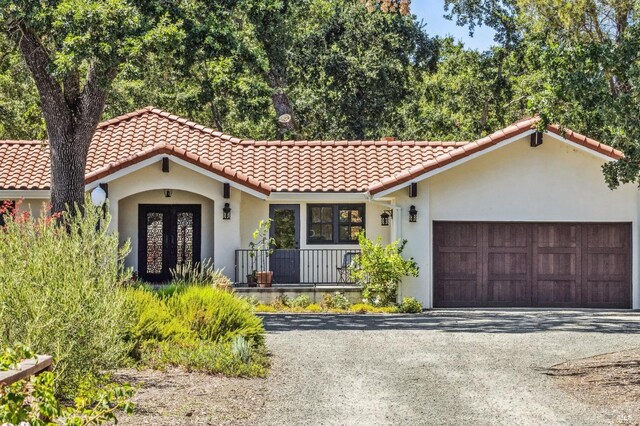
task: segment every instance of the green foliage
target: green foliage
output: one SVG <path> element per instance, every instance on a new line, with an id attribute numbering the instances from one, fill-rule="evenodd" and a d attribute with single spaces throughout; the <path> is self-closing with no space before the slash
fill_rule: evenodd
<path id="1" fill-rule="evenodd" d="M 300 295 L 290 301 L 289 306 L 293 307 L 306 308 L 310 305 L 312 304 L 312 302 L 309 296 L 305 295 Z"/>
<path id="2" fill-rule="evenodd" d="M 275 239 L 270 236 L 270 229 L 272 225 L 272 219 L 260 220 L 258 227 L 252 234 L 253 241 L 249 242 L 249 255 L 251 259 L 252 267 L 252 271 L 255 277 L 256 271 L 265 271 L 267 266 L 267 259 L 274 251 L 274 247 L 276 243 Z"/>
<path id="3" fill-rule="evenodd" d="M 277 309 L 284 309 L 288 307 L 291 307 L 291 301 L 289 297 L 285 294 L 279 294 L 275 299 L 271 306 L 273 306 Z"/>
<path id="4" fill-rule="evenodd" d="M 181 366 L 193 370 L 236 376 L 265 376 L 268 366 L 268 359 L 265 354 L 264 343 L 264 330 L 261 319 L 253 314 L 253 305 L 225 291 L 210 286 L 194 285 L 185 285 L 168 295 L 162 296 L 146 287 L 125 290 L 131 319 L 131 323 L 126 336 L 133 348 L 130 354 L 133 359 L 153 368 L 161 368 L 167 365 Z"/>
<path id="5" fill-rule="evenodd" d="M 370 304 L 362 303 L 351 305 L 350 310 L 351 312 L 364 314 L 367 313 L 397 313 L 399 309 L 395 306 L 388 306 L 382 307 L 374 306 Z"/>
<path id="6" fill-rule="evenodd" d="M 134 389 L 128 384 L 121 385 L 107 382 L 105 377 L 99 377 L 89 374 L 85 375 L 78 383 L 78 388 L 75 392 L 74 406 L 66 406 L 61 403 L 56 396 L 54 385 L 55 375 L 50 372 L 43 372 L 38 375 L 17 382 L 8 386 L 0 386 L 0 423 L 5 424 L 23 424 L 27 423 L 34 426 L 55 424 L 70 425 L 76 425 L 101 424 L 116 420 L 116 413 L 121 411 L 130 414 L 134 407 L 130 400 L 134 393 Z M 22 360 L 35 357 L 34 352 L 24 345 L 17 344 L 13 346 L 5 348 L 0 356 L 0 371 L 9 368 L 16 368 L 18 363 Z"/>
<path id="7" fill-rule="evenodd" d="M 122 338 L 128 319 L 126 313 L 124 296 L 120 290 L 129 280 L 130 272 L 123 269 L 123 260 L 129 249 L 128 243 L 119 249 L 118 235 L 106 231 L 110 218 L 101 218 L 102 210 L 88 208 L 84 215 L 68 216 L 61 224 L 54 218 L 42 216 L 34 218 L 27 212 L 5 216 L 6 225 L 0 236 L 0 331 L 0 344 L 8 346 L 20 341 L 38 353 L 53 355 L 57 390 L 68 395 L 76 389 L 79 380 L 87 373 L 97 373 L 117 367 L 125 358 L 130 346 Z"/>
<path id="8" fill-rule="evenodd" d="M 211 259 L 206 259 L 201 263 L 197 263 L 194 265 L 187 263 L 180 265 L 170 271 L 172 278 L 170 285 L 177 286 L 205 285 L 218 286 L 222 283 L 226 284 L 229 280 L 224 274 L 222 269 L 215 269 Z"/>
<path id="9" fill-rule="evenodd" d="M 421 313 L 423 310 L 422 304 L 413 297 L 404 297 L 402 302 L 398 308 L 399 312 L 406 313 Z"/>
<path id="10" fill-rule="evenodd" d="M 161 369 L 168 365 L 184 368 L 188 371 L 199 371 L 214 374 L 222 374 L 232 377 L 267 377 L 269 361 L 264 345 L 243 347 L 240 351 L 233 342 L 217 343 L 199 340 L 194 342 L 184 342 L 180 343 L 165 341 L 150 345 L 142 360 L 144 365 L 154 368 Z"/>
<path id="11" fill-rule="evenodd" d="M 198 339 L 214 342 L 229 342 L 239 335 L 258 343 L 262 343 L 264 338 L 264 329 L 261 320 L 252 314 L 252 307 L 245 301 L 236 297 L 230 293 L 212 288 L 192 286 L 170 298 L 166 303 L 173 316 L 184 322 Z"/>
<path id="12" fill-rule="evenodd" d="M 401 279 L 406 276 L 418 277 L 419 269 L 414 259 L 404 260 L 402 254 L 406 241 L 392 243 L 385 246 L 381 244 L 381 237 L 375 242 L 368 239 L 362 232 L 359 236 L 359 243 L 361 252 L 354 260 L 354 267 L 351 276 L 363 287 L 363 296 L 366 302 L 371 303 L 376 306 L 387 306 L 396 302 L 398 285 Z"/>
<path id="13" fill-rule="evenodd" d="M 324 293 L 323 300 L 321 303 L 321 307 L 325 310 L 330 310 L 334 309 L 339 310 L 345 310 L 349 308 L 351 304 L 347 298 L 341 292 L 336 292 L 333 294 Z"/>

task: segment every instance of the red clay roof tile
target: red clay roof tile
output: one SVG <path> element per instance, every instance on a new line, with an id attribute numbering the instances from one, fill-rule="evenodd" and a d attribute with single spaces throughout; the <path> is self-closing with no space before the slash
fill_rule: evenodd
<path id="1" fill-rule="evenodd" d="M 310 192 L 378 192 L 410 180 L 424 173 L 452 162 L 531 129 L 537 119 L 525 119 L 475 142 L 393 141 L 255 141 L 238 139 L 152 107 L 148 107 L 104 122 L 98 125 L 89 150 L 86 169 L 86 183 L 97 181 L 117 171 L 157 155 L 172 155 L 211 172 L 265 194 L 275 191 Z M 49 149 L 45 141 L 0 141 L 0 189 L 50 189 Z M 549 126 L 549 131 L 561 135 L 577 144 L 590 148 L 616 159 L 621 158 L 623 153 L 571 131 L 564 132 L 557 126 Z"/>

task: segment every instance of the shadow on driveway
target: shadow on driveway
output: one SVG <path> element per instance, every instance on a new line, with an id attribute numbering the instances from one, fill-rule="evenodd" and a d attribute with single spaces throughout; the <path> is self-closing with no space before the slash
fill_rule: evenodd
<path id="1" fill-rule="evenodd" d="M 433 330 L 445 332 L 482 333 L 511 333 L 516 334 L 549 331 L 562 331 L 631 334 L 640 334 L 640 314 L 629 311 L 587 311 L 495 310 L 436 310 L 417 315 L 352 315 L 330 314 L 262 314 L 266 330 L 270 333 L 319 330 L 337 331 L 380 330 Z"/>

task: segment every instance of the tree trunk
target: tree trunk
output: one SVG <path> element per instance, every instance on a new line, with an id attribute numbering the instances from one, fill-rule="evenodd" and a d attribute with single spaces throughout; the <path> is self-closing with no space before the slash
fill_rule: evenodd
<path id="1" fill-rule="evenodd" d="M 272 70 L 268 73 L 267 80 L 273 92 L 271 97 L 273 106 L 276 114 L 277 128 L 276 139 L 283 139 L 290 135 L 295 138 L 298 134 L 298 126 L 294 116 L 290 100 L 286 92 L 285 78 L 283 76 L 284 72 L 280 72 Z"/>
<path id="2" fill-rule="evenodd" d="M 67 136 L 58 132 L 48 130 L 50 150 L 51 172 L 51 198 L 52 212 L 59 212 L 64 211 L 75 212 L 76 205 L 81 209 L 84 203 L 86 157 L 91 137 L 75 135 Z"/>

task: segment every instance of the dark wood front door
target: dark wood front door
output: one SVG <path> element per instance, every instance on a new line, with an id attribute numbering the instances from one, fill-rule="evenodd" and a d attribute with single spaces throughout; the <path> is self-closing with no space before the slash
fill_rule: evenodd
<path id="1" fill-rule="evenodd" d="M 276 283 L 283 283 L 292 284 L 300 282 L 300 254 L 299 250 L 300 230 L 300 210 L 299 205 L 270 205 L 270 217 L 272 221 L 270 232 L 271 236 L 275 241 L 275 249 L 270 258 L 270 267 L 274 274 L 272 279 Z"/>
<path id="2" fill-rule="evenodd" d="M 141 204 L 139 208 L 139 244 L 138 253 L 139 275 L 142 280 L 152 282 L 168 281 L 171 277 L 171 270 L 183 265 L 194 265 L 200 261 L 201 239 L 201 205 L 147 205 Z"/>
<path id="3" fill-rule="evenodd" d="M 631 225 L 627 223 L 506 223 L 484 222 L 433 222 L 434 248 L 434 307 L 564 307 L 631 308 Z"/>

